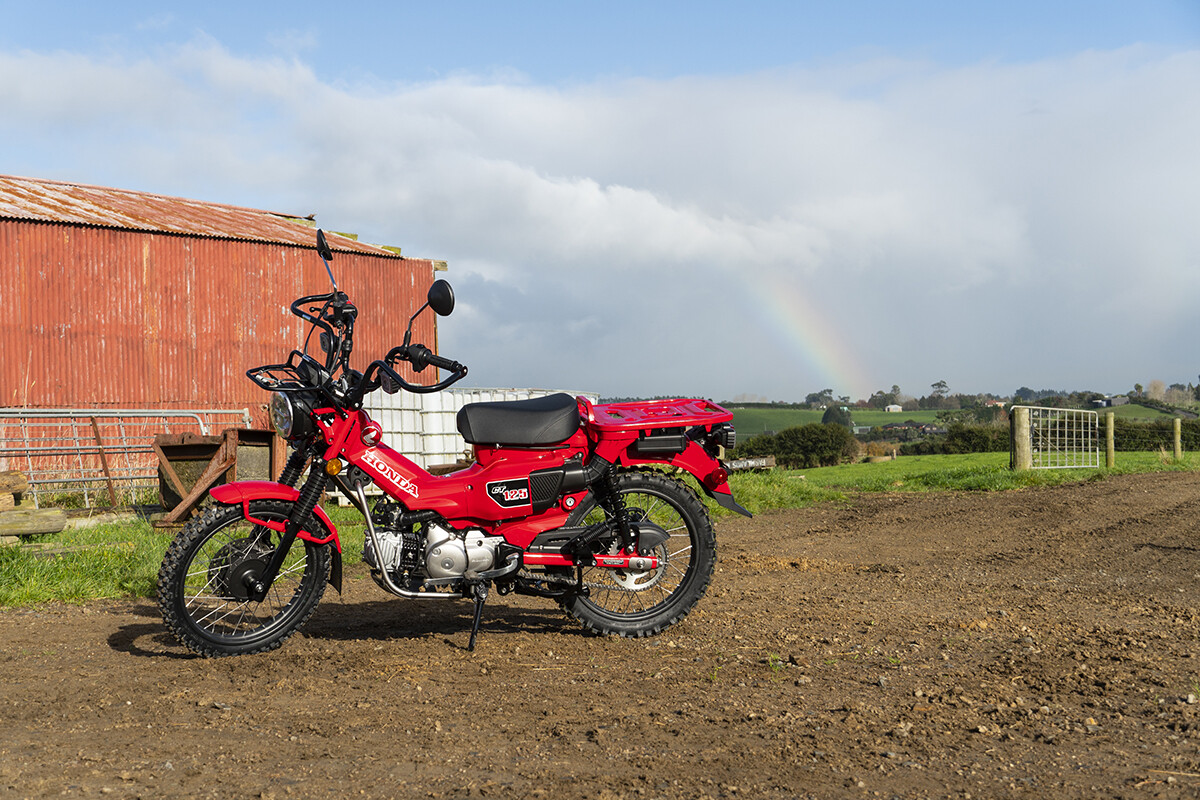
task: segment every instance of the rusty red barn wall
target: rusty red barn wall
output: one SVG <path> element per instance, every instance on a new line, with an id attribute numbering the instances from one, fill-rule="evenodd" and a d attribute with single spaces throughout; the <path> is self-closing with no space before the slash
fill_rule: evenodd
<path id="1" fill-rule="evenodd" d="M 244 377 L 247 368 L 284 361 L 290 349 L 301 347 L 308 326 L 287 309 L 296 297 L 330 291 L 328 276 L 313 247 L 7 219 L 0 219 L 0 406 L 146 408 L 250 408 L 256 423 L 265 425 L 266 394 Z M 334 277 L 360 310 L 355 336 L 354 367 L 361 369 L 401 341 L 410 315 L 420 306 L 433 279 L 432 260 L 334 251 Z M 429 311 L 417 321 L 413 339 L 436 348 L 435 316 Z"/>

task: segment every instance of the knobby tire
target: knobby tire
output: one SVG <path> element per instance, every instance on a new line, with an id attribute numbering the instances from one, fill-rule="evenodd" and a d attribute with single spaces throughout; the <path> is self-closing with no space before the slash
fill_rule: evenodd
<path id="1" fill-rule="evenodd" d="M 629 471 L 617 476 L 617 487 L 633 520 L 644 519 L 659 525 L 670 534 L 670 539 L 653 551 L 660 559 L 659 569 L 642 573 L 594 567 L 583 568 L 583 581 L 590 591 L 588 595 L 572 595 L 561 601 L 565 610 L 589 630 L 600 634 L 636 637 L 656 635 L 684 618 L 702 597 L 710 583 L 716 559 L 715 535 L 707 511 L 695 493 L 683 483 L 657 472 Z M 589 525 L 604 520 L 604 512 L 590 494 L 566 523 L 573 526 Z M 615 545 L 609 542 L 604 552 L 615 552 Z"/>
<path id="2" fill-rule="evenodd" d="M 167 549 L 158 577 L 158 605 L 168 629 L 185 647 L 204 657 L 263 653 L 277 648 L 310 618 L 324 592 L 330 569 L 328 548 L 296 539 L 278 576 L 262 602 L 238 598 L 236 590 L 230 588 L 231 580 L 268 560 L 281 534 L 245 521 L 240 505 L 216 505 L 187 524 Z M 289 502 L 274 500 L 250 501 L 250 515 L 263 520 L 286 520 L 293 504 Z M 324 532 L 324 527 L 309 529 Z M 318 523 L 310 516 L 310 525 Z"/>

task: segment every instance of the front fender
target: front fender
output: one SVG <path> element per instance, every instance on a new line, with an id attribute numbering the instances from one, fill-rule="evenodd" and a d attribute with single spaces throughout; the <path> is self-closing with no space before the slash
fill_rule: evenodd
<path id="1" fill-rule="evenodd" d="M 265 481 L 240 481 L 217 486 L 210 490 L 210 496 L 219 503 L 242 506 L 243 516 L 249 521 L 275 529 L 275 525 L 253 518 L 249 510 L 249 502 L 253 500 L 270 499 L 294 502 L 300 497 L 297 489 L 277 482 Z M 336 527 L 322 507 L 318 506 L 313 509 L 313 513 L 328 532 L 327 536 L 319 536 L 313 532 L 302 530 L 296 535 L 301 539 L 319 545 L 333 544 L 332 552 L 333 556 L 328 582 L 341 594 L 342 570 L 341 546 Z"/>

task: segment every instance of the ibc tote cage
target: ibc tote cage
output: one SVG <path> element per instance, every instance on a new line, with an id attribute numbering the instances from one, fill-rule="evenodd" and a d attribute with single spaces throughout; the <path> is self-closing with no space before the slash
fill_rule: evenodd
<path id="1" fill-rule="evenodd" d="M 363 408 L 383 429 L 384 441 L 392 448 L 425 469 L 453 464 L 470 455 L 470 448 L 457 430 L 456 413 L 468 403 L 526 400 L 560 392 L 576 397 L 585 396 L 595 403 L 599 397 L 596 393 L 564 390 L 505 388 L 452 388 L 442 392 L 430 394 L 414 394 L 403 392 L 391 395 L 381 392 L 372 393 L 364 401 Z"/>

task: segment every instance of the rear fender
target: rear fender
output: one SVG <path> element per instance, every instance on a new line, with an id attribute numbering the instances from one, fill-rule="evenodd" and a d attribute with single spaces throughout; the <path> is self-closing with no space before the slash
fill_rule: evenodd
<path id="1" fill-rule="evenodd" d="M 629 466 L 647 464 L 666 464 L 686 471 L 693 475 L 707 495 L 720 505 L 728 510 L 750 517 L 751 513 L 734 500 L 728 481 L 728 473 L 720 462 L 714 458 L 699 444 L 693 441 L 689 443 L 682 453 L 673 454 L 670 458 L 645 458 L 634 455 L 634 448 L 630 447 L 622 453 L 618 463 Z"/>
<path id="2" fill-rule="evenodd" d="M 241 481 L 217 486 L 210 490 L 210 494 L 216 502 L 241 506 L 244 518 L 249 522 L 282 532 L 285 524 L 277 521 L 261 520 L 252 516 L 249 510 L 250 500 L 269 499 L 295 502 L 299 496 L 299 490 L 280 483 L 265 481 Z M 323 536 L 303 529 L 296 535 L 305 541 L 318 545 L 333 545 L 329 582 L 341 594 L 342 572 L 341 546 L 336 528 L 322 507 L 317 506 L 312 511 L 329 535 Z"/>

